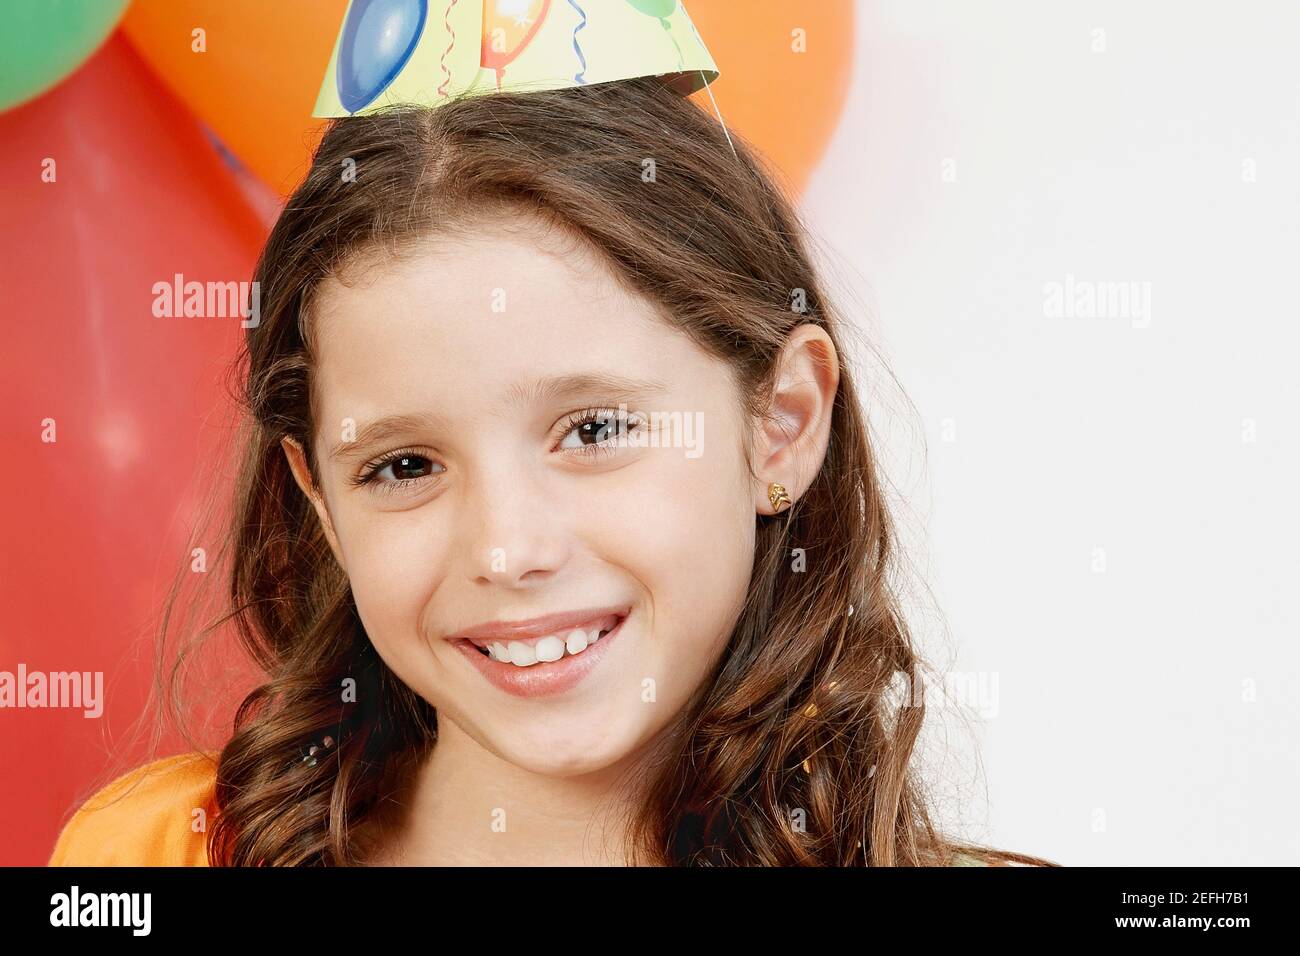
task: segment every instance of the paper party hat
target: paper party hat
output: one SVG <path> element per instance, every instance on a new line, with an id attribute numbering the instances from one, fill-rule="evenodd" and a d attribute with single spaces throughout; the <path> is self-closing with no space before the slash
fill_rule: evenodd
<path id="1" fill-rule="evenodd" d="M 532 91 L 588 85 L 646 76 L 659 76 L 685 96 L 716 80 L 719 71 L 680 0 L 350 0 L 312 115 L 320 118 L 363 114 L 391 104 L 435 106 L 459 94 Z"/>

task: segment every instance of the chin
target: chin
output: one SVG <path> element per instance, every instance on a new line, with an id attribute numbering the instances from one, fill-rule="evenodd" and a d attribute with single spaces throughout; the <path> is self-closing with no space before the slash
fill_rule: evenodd
<path id="1" fill-rule="evenodd" d="M 616 739 L 595 732 L 588 734 L 575 731 L 561 735 L 541 733 L 522 741 L 517 734 L 508 740 L 493 741 L 495 752 L 510 763 L 531 773 L 552 778 L 565 778 L 582 776 L 606 770 L 618 764 L 634 751 L 634 741 L 620 737 Z"/>

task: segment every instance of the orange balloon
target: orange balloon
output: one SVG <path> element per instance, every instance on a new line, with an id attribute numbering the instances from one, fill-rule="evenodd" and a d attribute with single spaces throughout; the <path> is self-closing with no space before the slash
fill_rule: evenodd
<path id="1" fill-rule="evenodd" d="M 134 0 L 123 22 L 123 29 L 135 47 L 170 89 L 215 132 L 229 150 L 283 197 L 291 193 L 304 176 L 326 121 L 311 116 L 347 6 L 347 0 L 220 0 Z M 196 52 L 196 31 L 201 29 L 204 52 Z"/>
<path id="2" fill-rule="evenodd" d="M 549 12 L 550 0 L 530 0 L 526 16 L 522 18 L 501 14 L 489 0 L 484 0 L 484 15 L 481 60 L 482 66 L 495 70 L 499 88 L 504 68 L 511 62 L 527 47 Z M 498 44 L 502 44 L 504 49 L 494 49 Z"/>
<path id="3" fill-rule="evenodd" d="M 127 36 L 159 75 L 252 171 L 281 195 L 286 197 L 304 176 L 325 122 L 310 116 L 348 5 L 343 0 L 136 0 L 122 23 Z M 822 155 L 844 105 L 852 65 L 853 0 L 827 0 L 795 5 L 783 0 L 686 0 L 685 5 L 722 73 L 714 86 L 693 95 L 702 108 L 712 112 L 711 91 L 728 129 L 744 137 L 764 154 L 793 196 L 803 190 Z M 194 51 L 199 28 L 206 52 Z M 431 16 L 439 0 L 430 0 Z"/>
<path id="4" fill-rule="evenodd" d="M 739 133 L 768 158 L 777 177 L 785 179 L 792 197 L 801 194 L 822 157 L 842 113 L 851 77 L 854 31 L 853 0 L 825 0 L 796 4 L 781 0 L 686 0 L 685 5 L 721 74 L 716 82 L 691 97 L 712 114 L 711 92 L 728 130 Z"/>

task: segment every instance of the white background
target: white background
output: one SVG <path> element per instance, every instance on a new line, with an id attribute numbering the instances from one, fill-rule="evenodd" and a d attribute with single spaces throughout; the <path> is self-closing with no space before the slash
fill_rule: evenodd
<path id="1" fill-rule="evenodd" d="M 905 510 L 899 512 L 910 556 L 943 617 L 917 609 L 914 627 L 935 664 L 986 679 L 984 707 L 934 709 L 922 754 L 943 804 L 941 818 L 966 836 L 1071 864 L 1293 864 L 1300 861 L 1297 614 L 1300 314 L 1300 2 L 866 2 L 859 4 L 853 81 L 843 120 L 801 208 L 828 255 L 840 303 L 887 359 L 914 411 L 868 363 L 862 384 Z M 1046 315 L 1044 286 L 1077 281 L 1150 283 L 1149 325 L 1130 317 L 1056 318 Z"/>

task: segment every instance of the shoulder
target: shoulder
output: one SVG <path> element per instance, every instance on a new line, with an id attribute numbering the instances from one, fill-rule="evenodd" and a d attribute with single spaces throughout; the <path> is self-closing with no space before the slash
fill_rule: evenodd
<path id="1" fill-rule="evenodd" d="M 214 791 L 217 760 L 215 755 L 193 752 L 152 761 L 122 775 L 92 795 L 74 814 L 62 829 L 48 866 L 207 866 L 206 838 L 215 809 Z"/>

